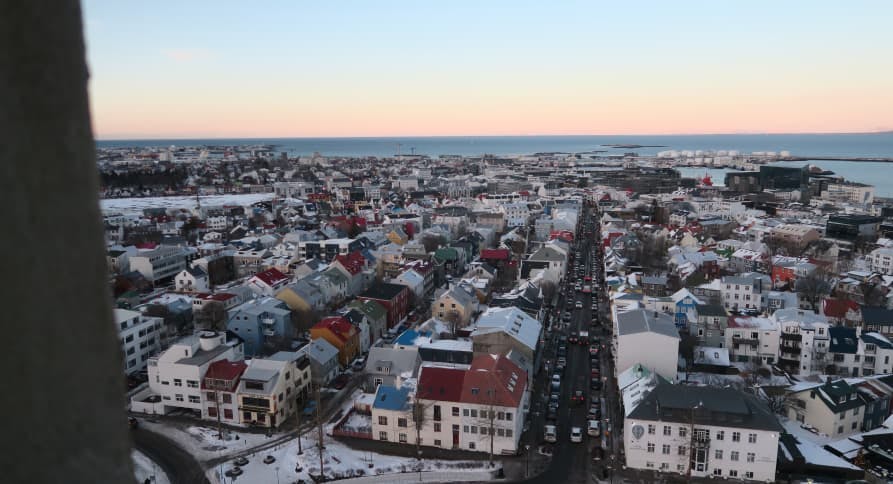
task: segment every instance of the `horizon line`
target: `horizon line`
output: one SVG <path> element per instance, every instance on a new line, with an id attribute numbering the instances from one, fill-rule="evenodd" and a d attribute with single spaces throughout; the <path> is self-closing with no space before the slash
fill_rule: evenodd
<path id="1" fill-rule="evenodd" d="M 337 136 L 270 136 L 266 137 L 252 136 L 166 136 L 148 137 L 130 136 L 94 137 L 94 141 L 149 141 L 172 140 L 229 140 L 233 139 L 246 140 L 297 139 L 366 139 L 389 138 L 402 139 L 435 138 L 476 138 L 533 137 L 576 137 L 599 136 L 621 136 L 625 137 L 636 136 L 731 136 L 737 135 L 752 136 L 812 135 L 848 135 L 871 134 L 893 134 L 893 130 L 881 129 L 873 131 L 813 131 L 791 132 L 718 132 L 683 133 L 647 133 L 625 134 L 601 134 L 597 133 L 581 134 L 488 134 L 430 135 L 386 135 L 352 136 L 347 135 Z"/>

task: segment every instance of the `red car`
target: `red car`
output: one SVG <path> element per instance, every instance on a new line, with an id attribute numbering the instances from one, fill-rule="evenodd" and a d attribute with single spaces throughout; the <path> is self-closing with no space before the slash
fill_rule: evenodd
<path id="1" fill-rule="evenodd" d="M 572 396 L 571 399 L 572 403 L 579 404 L 585 403 L 586 397 L 585 393 L 581 390 L 576 390 Z"/>
<path id="2" fill-rule="evenodd" d="M 342 374 L 335 378 L 332 382 L 332 387 L 338 390 L 344 389 L 350 379 L 346 374 Z"/>

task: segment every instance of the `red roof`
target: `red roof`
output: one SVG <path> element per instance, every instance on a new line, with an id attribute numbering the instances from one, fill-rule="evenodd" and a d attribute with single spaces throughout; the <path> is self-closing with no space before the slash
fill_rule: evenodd
<path id="1" fill-rule="evenodd" d="M 511 407 L 518 407 L 522 401 L 527 382 L 527 373 L 506 357 L 484 354 L 475 357 L 466 375 L 463 383 L 461 401 L 465 403 Z"/>
<path id="2" fill-rule="evenodd" d="M 230 293 L 217 293 L 213 294 L 209 293 L 200 293 L 195 296 L 196 299 L 211 301 L 218 301 L 223 302 L 235 297 L 235 295 Z"/>
<path id="3" fill-rule="evenodd" d="M 365 265 L 366 261 L 360 251 L 354 251 L 346 255 L 337 255 L 334 261 L 339 263 L 349 273 L 354 276 L 361 272 Z"/>
<path id="4" fill-rule="evenodd" d="M 253 277 L 255 277 L 269 286 L 273 287 L 277 285 L 288 281 L 289 277 L 285 275 L 276 269 L 272 268 L 258 273 Z"/>
<path id="5" fill-rule="evenodd" d="M 860 310 L 860 306 L 856 303 L 852 301 L 839 299 L 824 299 L 822 302 L 822 311 L 825 316 L 834 318 L 843 319 L 846 317 L 846 313 L 850 310 L 857 312 Z"/>
<path id="6" fill-rule="evenodd" d="M 419 274 L 423 276 L 427 275 L 428 273 L 432 271 L 434 267 L 433 263 L 420 260 L 418 260 L 404 265 L 404 268 L 408 270 L 413 270 Z"/>
<path id="7" fill-rule="evenodd" d="M 480 257 L 481 259 L 502 260 L 508 260 L 510 256 L 510 251 L 507 249 L 485 249 L 481 251 Z"/>
<path id="8" fill-rule="evenodd" d="M 243 361 L 238 361 L 220 360 L 210 364 L 206 372 L 202 381 L 202 389 L 207 388 L 205 381 L 211 379 L 223 380 L 232 382 L 229 391 L 233 391 L 238 384 L 238 380 L 246 369 L 248 365 Z"/>
<path id="9" fill-rule="evenodd" d="M 455 402 L 460 402 L 462 393 L 463 383 L 466 376 L 466 370 L 452 368 L 430 367 L 423 367 L 420 374 L 417 389 L 417 393 L 419 398 L 431 400 Z"/>
<path id="10" fill-rule="evenodd" d="M 356 332 L 356 328 L 346 318 L 339 316 L 332 316 L 321 319 L 313 328 L 316 329 L 327 329 L 344 342 L 348 341 Z"/>

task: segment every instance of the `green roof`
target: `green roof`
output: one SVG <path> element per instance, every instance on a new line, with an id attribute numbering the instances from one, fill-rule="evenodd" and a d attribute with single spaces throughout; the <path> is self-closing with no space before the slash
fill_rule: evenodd
<path id="1" fill-rule="evenodd" d="M 387 310 L 380 304 L 374 301 L 366 300 L 355 300 L 348 304 L 348 307 L 356 309 L 365 314 L 367 318 L 374 320 L 379 320 L 386 319 L 387 315 Z"/>
<path id="2" fill-rule="evenodd" d="M 441 260 L 457 260 L 459 257 L 458 251 L 452 247 L 443 247 L 445 248 L 440 248 L 435 251 L 434 257 Z"/>

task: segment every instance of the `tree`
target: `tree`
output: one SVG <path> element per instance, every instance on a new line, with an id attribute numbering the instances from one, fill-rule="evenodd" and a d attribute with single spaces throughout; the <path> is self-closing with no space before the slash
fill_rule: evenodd
<path id="1" fill-rule="evenodd" d="M 692 366 L 694 359 L 695 349 L 700 343 L 697 337 L 687 332 L 685 332 L 680 334 L 679 351 L 680 356 L 685 360 L 688 367 Z"/>
<path id="2" fill-rule="evenodd" d="M 290 316 L 290 321 L 295 333 L 302 333 L 308 330 L 319 321 L 320 317 L 319 313 L 313 308 L 292 309 Z"/>
<path id="3" fill-rule="evenodd" d="M 497 389 L 492 387 L 479 389 L 478 398 L 479 406 L 484 407 L 478 410 L 477 425 L 481 439 L 485 441 L 489 440 L 489 456 L 488 460 L 491 467 L 493 466 L 496 428 L 495 424 L 497 413 L 498 402 Z"/>
<path id="4" fill-rule="evenodd" d="M 884 304 L 885 295 L 884 291 L 879 285 L 870 282 L 866 282 L 859 285 L 859 289 L 863 297 L 863 303 L 867 306 L 880 306 Z"/>
<path id="5" fill-rule="evenodd" d="M 195 312 L 195 324 L 197 329 L 218 330 L 222 330 L 226 329 L 226 318 L 227 314 L 224 305 L 219 301 L 212 301 L 205 304 L 199 311 Z"/>
<path id="6" fill-rule="evenodd" d="M 550 305 L 557 291 L 557 286 L 554 282 L 549 280 L 546 280 L 540 283 L 540 290 L 542 294 L 544 302 Z"/>
<path id="7" fill-rule="evenodd" d="M 425 249 L 426 252 L 429 253 L 436 251 L 439 247 L 446 244 L 445 237 L 431 234 L 426 234 L 421 237 L 421 243 Z"/>
<path id="8" fill-rule="evenodd" d="M 805 276 L 797 278 L 795 284 L 795 291 L 800 294 L 801 298 L 809 303 L 811 309 L 815 311 L 818 307 L 819 302 L 831 292 L 830 274 L 823 268 L 817 267 L 813 272 Z"/>
<path id="9" fill-rule="evenodd" d="M 447 323 L 450 335 L 455 339 L 460 328 L 461 320 L 457 311 L 453 310 L 444 314 L 443 321 Z"/>
<path id="10" fill-rule="evenodd" d="M 411 405 L 412 417 L 416 433 L 416 455 L 421 457 L 421 432 L 427 420 L 427 410 L 433 404 L 427 404 L 416 395 Z"/>

